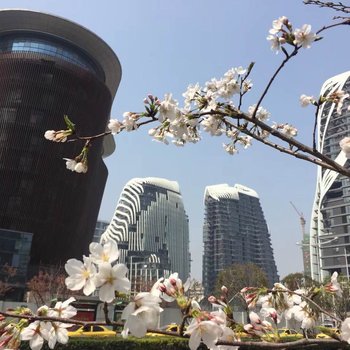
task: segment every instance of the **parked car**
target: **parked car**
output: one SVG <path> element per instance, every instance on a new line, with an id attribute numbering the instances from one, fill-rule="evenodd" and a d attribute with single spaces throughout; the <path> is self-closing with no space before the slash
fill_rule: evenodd
<path id="1" fill-rule="evenodd" d="M 179 331 L 180 325 L 179 325 L 175 323 L 170 323 L 172 324 L 169 324 L 160 328 L 161 331 L 171 332 L 178 333 Z M 146 335 L 149 336 L 165 336 L 165 334 L 156 333 L 152 332 L 147 332 Z M 186 325 L 185 328 L 186 330 Z"/>
<path id="2" fill-rule="evenodd" d="M 322 332 L 316 335 L 317 340 L 318 339 L 323 339 L 332 338 L 331 336 L 323 332 Z M 334 334 L 339 336 L 340 334 L 340 333 L 339 329 L 335 328 L 331 328 L 327 327 L 327 330 L 329 330 L 329 334 L 333 333 Z M 328 331 L 327 332 L 328 334 Z"/>
<path id="3" fill-rule="evenodd" d="M 68 336 L 71 337 L 100 337 L 115 336 L 116 332 L 111 330 L 106 327 L 98 325 L 88 325 L 84 326 L 74 325 L 68 329 Z"/>
<path id="4" fill-rule="evenodd" d="M 302 339 L 303 337 L 304 336 L 296 331 L 297 330 L 286 328 L 281 328 L 277 330 L 277 331 L 280 338 L 285 338 Z M 277 338 L 276 334 L 273 332 L 269 333 L 265 334 L 267 335 L 262 336 L 262 338 L 267 340 L 269 339 L 273 339 Z"/>

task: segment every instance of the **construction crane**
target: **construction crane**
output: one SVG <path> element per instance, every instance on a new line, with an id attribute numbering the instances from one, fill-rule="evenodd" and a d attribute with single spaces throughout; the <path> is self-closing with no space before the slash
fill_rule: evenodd
<path id="1" fill-rule="evenodd" d="M 305 232 L 306 221 L 302 212 L 299 212 L 298 210 L 292 202 L 290 200 L 290 203 L 298 215 L 300 220 L 300 223 L 302 231 L 302 238 L 304 239 L 306 231 Z"/>
<path id="2" fill-rule="evenodd" d="M 305 230 L 306 222 L 303 213 L 299 211 L 291 201 L 290 202 L 290 203 L 298 215 L 299 216 L 302 234 L 302 242 L 301 242 L 303 261 L 304 273 L 304 277 L 309 276 L 307 277 L 311 277 L 311 264 L 309 248 L 310 241 L 309 240 L 309 235 L 307 235 Z"/>

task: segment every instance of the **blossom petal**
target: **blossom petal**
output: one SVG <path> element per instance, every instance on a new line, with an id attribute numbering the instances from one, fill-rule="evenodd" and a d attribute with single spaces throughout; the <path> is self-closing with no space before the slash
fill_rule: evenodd
<path id="1" fill-rule="evenodd" d="M 197 329 L 192 332 L 192 333 L 189 340 L 189 346 L 191 350 L 197 350 L 198 346 L 199 347 L 201 340 L 200 332 Z"/>
<path id="2" fill-rule="evenodd" d="M 146 325 L 136 316 L 132 315 L 130 315 L 126 323 L 126 325 L 129 329 L 132 335 L 139 338 L 140 338 L 146 335 L 147 329 Z"/>

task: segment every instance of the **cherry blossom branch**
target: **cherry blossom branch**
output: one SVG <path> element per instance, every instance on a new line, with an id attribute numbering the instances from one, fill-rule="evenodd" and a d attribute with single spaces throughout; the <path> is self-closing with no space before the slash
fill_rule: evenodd
<path id="1" fill-rule="evenodd" d="M 302 47 L 301 45 L 296 45 L 295 44 L 294 49 L 291 53 L 288 53 L 286 49 L 282 47 L 282 51 L 283 51 L 286 57 L 285 58 L 277 69 L 272 76 L 269 81 L 258 101 L 255 108 L 253 115 L 254 119 L 258 110 L 258 109 L 269 90 L 276 77 L 292 57 L 296 56 L 299 51 Z M 324 26 L 316 32 L 316 35 L 319 34 L 324 31 L 331 28 L 342 25 L 349 25 L 350 23 L 350 19 L 334 24 L 326 26 Z M 322 38 L 317 38 L 314 40 L 319 40 Z"/>
<path id="2" fill-rule="evenodd" d="M 111 321 L 108 315 L 108 303 L 106 302 L 104 302 L 103 309 L 104 314 L 105 318 L 105 321 L 107 325 L 110 325 L 111 323 Z"/>
<path id="3" fill-rule="evenodd" d="M 265 144 L 282 152 L 318 165 L 325 168 L 335 171 L 346 176 L 350 176 L 350 170 L 347 169 L 334 161 L 330 158 L 298 141 L 296 139 L 289 137 L 283 133 L 269 126 L 265 123 L 244 113 L 240 113 L 239 117 L 258 126 L 263 130 L 267 131 L 267 132 L 293 146 L 298 150 L 300 150 L 316 158 L 311 158 L 291 150 L 260 137 L 254 133 L 249 132 L 246 128 L 244 129 L 240 129 L 242 132 Z M 223 118 L 228 115 L 222 113 Z M 237 119 L 237 114 L 232 117 Z"/>
<path id="4" fill-rule="evenodd" d="M 314 5 L 318 6 L 322 8 L 324 7 L 326 8 L 330 8 L 336 11 L 338 11 L 346 13 L 350 13 L 350 6 L 347 6 L 345 5 L 341 2 L 336 3 L 334 2 L 326 1 L 326 2 L 318 0 L 304 0 L 304 4 L 307 5 Z"/>
<path id="5" fill-rule="evenodd" d="M 272 142 L 267 139 L 262 138 L 256 134 L 249 131 L 249 130 L 245 129 L 244 130 L 240 130 L 244 133 L 258 141 L 283 153 L 285 153 L 295 157 L 317 165 L 330 170 L 335 170 L 333 167 L 323 162 L 316 158 L 312 158 L 303 154 L 297 153 L 298 150 L 296 150 L 288 149 L 278 144 Z M 350 172 L 346 171 L 346 176 L 350 176 Z"/>
<path id="6" fill-rule="evenodd" d="M 341 348 L 342 349 L 348 349 L 348 343 L 339 341 L 332 339 L 302 339 L 300 340 L 282 343 L 271 343 L 263 342 L 243 341 L 245 342 L 237 341 L 230 342 L 222 341 L 218 341 L 215 345 L 232 346 L 238 346 L 243 349 L 289 349 L 289 348 L 293 349 L 309 347 L 312 347 L 316 345 L 330 345 L 337 349 Z"/>
<path id="7" fill-rule="evenodd" d="M 314 123 L 312 139 L 313 149 L 315 151 L 317 150 L 316 141 L 316 134 L 317 126 L 318 116 L 320 105 L 318 102 L 317 107 L 315 113 Z"/>
<path id="8" fill-rule="evenodd" d="M 59 322 L 69 324 L 73 324 L 85 326 L 86 325 L 107 325 L 107 323 L 105 322 L 93 321 L 82 321 L 73 319 L 56 317 L 41 316 L 35 315 L 18 314 L 18 313 L 0 311 L 0 315 L 7 317 L 19 319 L 27 319 L 29 322 L 40 321 Z M 113 325 L 116 325 L 123 326 L 123 322 L 113 322 Z"/>
<path id="9" fill-rule="evenodd" d="M 341 319 L 330 313 L 326 310 L 324 309 L 318 304 L 310 298 L 306 296 L 301 293 L 293 292 L 295 291 L 287 290 L 291 293 L 295 295 L 299 296 L 303 299 L 307 301 L 314 306 L 320 311 L 331 318 L 341 323 L 342 321 Z"/>
<path id="10" fill-rule="evenodd" d="M 275 79 L 280 72 L 292 57 L 296 56 L 301 46 L 296 46 L 294 50 L 289 54 L 286 50 L 282 51 L 285 53 L 286 57 L 282 62 L 270 79 L 268 83 L 258 101 L 256 105 L 255 109 L 253 113 L 253 118 L 257 117 L 256 116 L 257 111 L 270 88 Z"/>

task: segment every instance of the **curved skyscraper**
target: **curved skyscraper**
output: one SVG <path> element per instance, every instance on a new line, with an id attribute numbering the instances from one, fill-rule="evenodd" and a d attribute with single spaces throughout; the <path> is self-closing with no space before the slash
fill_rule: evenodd
<path id="1" fill-rule="evenodd" d="M 217 276 L 219 272 L 236 263 L 254 263 L 264 270 L 271 285 L 279 280 L 276 266 L 273 255 L 270 236 L 258 195 L 255 191 L 247 187 L 237 184 L 232 187 L 226 184 L 221 184 L 206 187 L 204 196 L 205 214 L 203 233 L 204 252 L 203 257 L 203 284 L 206 296 L 214 291 Z"/>
<path id="2" fill-rule="evenodd" d="M 171 272 L 178 272 L 181 278 L 186 279 L 190 271 L 189 238 L 188 218 L 185 211 L 178 183 L 160 178 L 148 177 L 150 178 L 135 178 L 129 181 L 123 189 L 113 217 L 110 224 L 100 240 L 105 241 L 111 239 L 116 241 L 121 252 L 120 261 L 128 265 L 132 283 L 141 282 L 145 280 L 153 280 Z M 137 289 L 136 284 L 132 289 Z"/>
<path id="3" fill-rule="evenodd" d="M 335 271 L 349 277 L 350 234 L 350 179 L 333 171 L 318 168 L 316 190 L 311 219 L 310 238 L 311 277 L 318 281 L 322 281 L 324 277 Z M 318 125 L 318 131 L 317 150 L 336 161 L 345 167 L 349 167 L 345 154 L 340 150 L 339 141 L 350 134 L 350 120 L 349 103 L 346 99 L 341 112 L 337 113 L 337 106 L 331 102 L 325 102 L 320 107 L 317 119 Z M 350 94 L 350 71 L 328 79 L 323 85 L 320 94 L 325 97 L 338 90 L 343 90 Z"/>
<path id="4" fill-rule="evenodd" d="M 44 132 L 49 129 L 65 129 L 63 118 L 66 114 L 77 124 L 79 135 L 85 135 L 105 131 L 113 99 L 121 77 L 121 68 L 117 57 L 107 44 L 89 30 L 65 19 L 47 14 L 24 10 L 10 10 L 0 10 L 0 228 L 33 233 L 31 264 L 59 264 L 71 257 L 78 257 L 87 252 L 88 244 L 92 237 L 108 172 L 101 158 L 113 152 L 114 144 L 111 139 L 94 141 L 89 153 L 89 172 L 83 175 L 66 170 L 63 158 L 77 157 L 83 145 L 75 142 L 55 144 L 44 139 Z"/>

